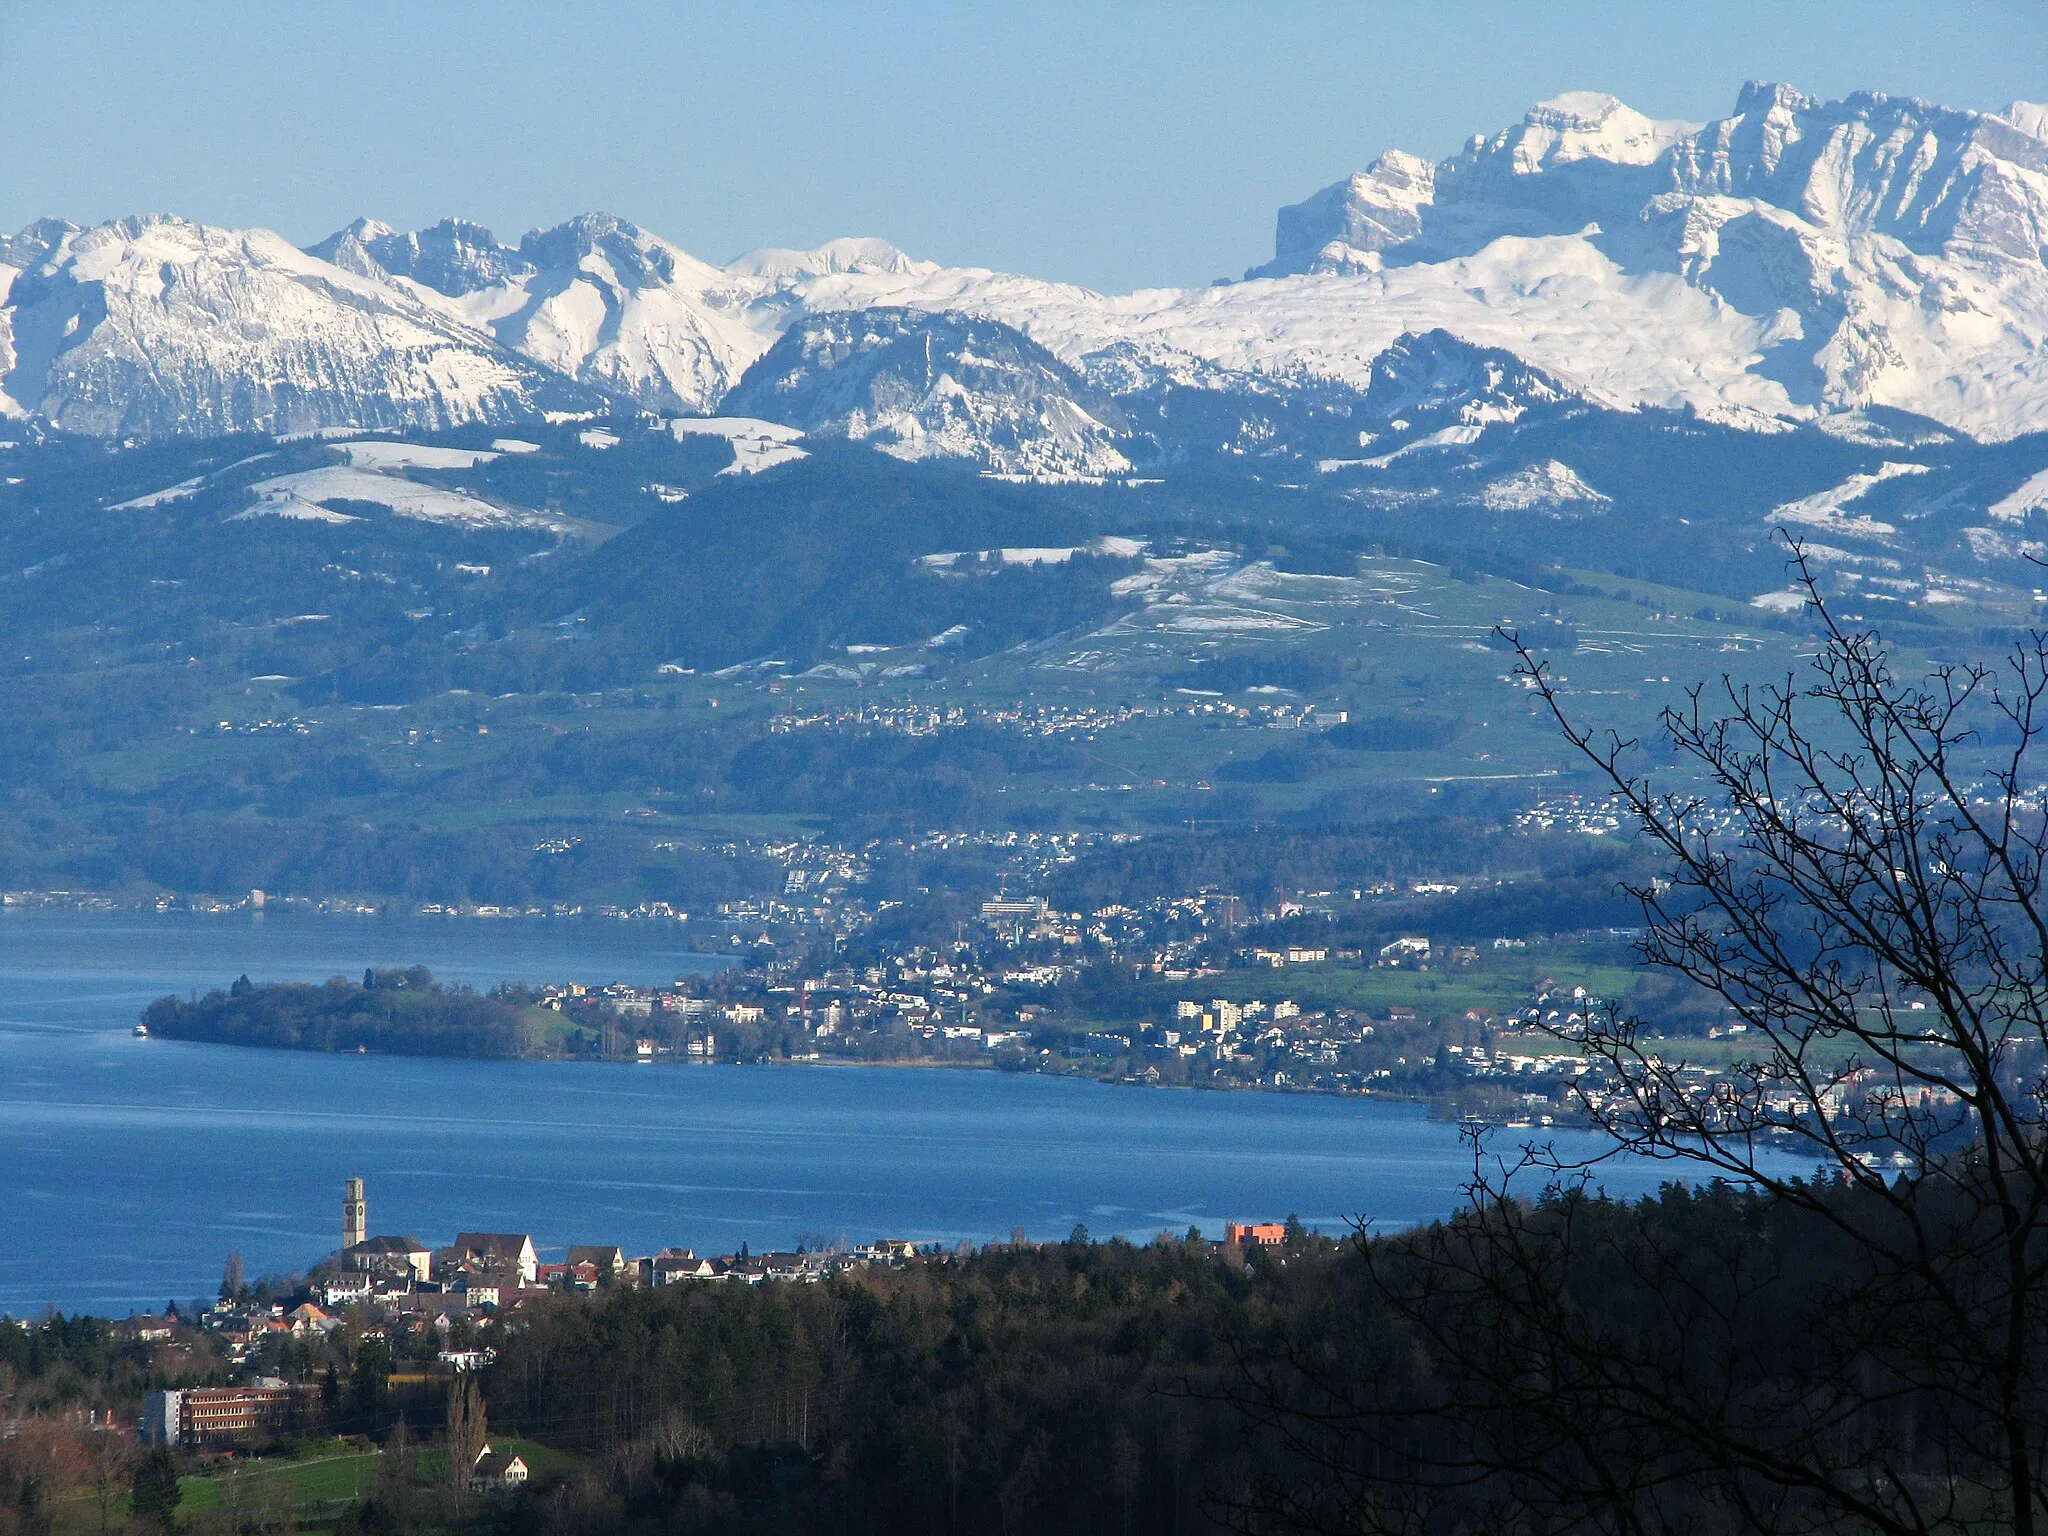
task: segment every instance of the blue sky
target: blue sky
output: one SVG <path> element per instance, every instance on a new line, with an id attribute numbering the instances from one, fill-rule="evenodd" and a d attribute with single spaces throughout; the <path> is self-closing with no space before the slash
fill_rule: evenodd
<path id="1" fill-rule="evenodd" d="M 589 208 L 618 213 L 717 261 L 758 245 L 811 245 L 840 234 L 881 234 L 918 256 L 1029 272 L 1117 291 L 1231 275 L 1269 255 L 1273 213 L 1396 146 L 1438 157 L 1563 89 L 1606 89 L 1652 115 L 1703 118 L 1726 113 L 1745 78 L 1783 79 L 1821 96 L 1869 87 L 1985 109 L 2048 95 L 2048 7 L 2039 0 L 1639 0 L 1635 3 L 1217 4 L 1208 3 L 844 4 L 449 3 L 10 0 L 0 7 L 0 227 L 52 214 L 87 222 L 150 209 L 276 229 L 305 244 L 363 212 L 406 228 L 458 213 L 509 237 Z"/>

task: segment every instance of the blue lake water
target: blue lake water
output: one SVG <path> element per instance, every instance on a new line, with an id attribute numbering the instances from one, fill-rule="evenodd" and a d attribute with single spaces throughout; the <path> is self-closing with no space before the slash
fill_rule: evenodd
<path id="1" fill-rule="evenodd" d="M 366 1179 L 371 1229 L 445 1243 L 458 1229 L 530 1231 L 544 1254 L 574 1242 L 616 1242 L 639 1254 L 673 1243 L 713 1253 L 835 1236 L 988 1242 L 1022 1226 L 1033 1238 L 1152 1233 L 1292 1214 L 1333 1231 L 1356 1217 L 1399 1226 L 1450 1212 L 1472 1170 L 1458 1131 L 1411 1106 L 1295 1095 L 1166 1091 L 986 1071 L 483 1062 L 271 1052 L 133 1038 L 132 1025 L 148 1000 L 234 979 L 318 979 L 380 965 L 424 963 L 449 981 L 661 981 L 720 961 L 690 954 L 677 930 L 653 923 L 11 912 L 0 915 L 0 1310 L 22 1315 L 45 1306 L 118 1313 L 212 1294 L 229 1250 L 242 1252 L 249 1274 L 304 1269 L 338 1245 L 342 1180 Z M 1668 1169 L 1612 1166 L 1603 1181 L 1618 1193 L 1652 1189 Z M 1593 1151 L 1591 1136 L 1558 1132 L 1561 1149 Z"/>

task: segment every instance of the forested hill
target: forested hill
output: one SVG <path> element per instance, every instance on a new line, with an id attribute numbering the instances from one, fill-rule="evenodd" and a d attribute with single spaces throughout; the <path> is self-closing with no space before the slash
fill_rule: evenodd
<path id="1" fill-rule="evenodd" d="M 505 1058 L 519 1056 L 526 1042 L 522 997 L 502 992 L 486 995 L 437 985 L 423 967 L 402 971 L 369 971 L 361 984 L 337 977 L 322 984 L 278 983 L 257 985 L 244 975 L 225 991 L 215 990 L 193 1001 L 164 996 L 144 1010 L 143 1022 L 152 1036 L 233 1045 L 320 1051 L 368 1051 L 406 1055 Z"/>

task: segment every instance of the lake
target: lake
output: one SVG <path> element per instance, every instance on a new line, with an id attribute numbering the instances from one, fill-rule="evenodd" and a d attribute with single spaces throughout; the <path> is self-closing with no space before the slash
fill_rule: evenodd
<path id="1" fill-rule="evenodd" d="M 635 1254 L 674 1244 L 714 1253 L 837 1237 L 989 1242 L 1021 1226 L 1034 1238 L 1152 1234 L 1290 1214 L 1332 1231 L 1361 1216 L 1394 1227 L 1450 1212 L 1472 1168 L 1457 1131 L 1413 1106 L 1301 1095 L 1168 1091 L 1026 1075 L 939 1069 L 490 1062 L 258 1051 L 132 1037 L 138 1011 L 154 997 L 251 978 L 318 980 L 375 965 L 427 964 L 443 981 L 662 981 L 724 961 L 691 953 L 677 928 L 637 922 L 10 911 L 0 923 L 0 1311 L 127 1311 L 213 1295 L 228 1251 L 240 1251 L 249 1274 L 303 1270 L 338 1246 L 343 1179 L 366 1179 L 370 1229 L 445 1243 L 459 1230 L 530 1231 L 545 1257 L 572 1242 L 618 1242 Z M 1619 1193 L 1652 1189 L 1668 1170 L 1635 1164 L 1611 1169 L 1604 1182 Z M 1594 1149 L 1585 1133 L 1556 1133 L 1561 1149 Z"/>

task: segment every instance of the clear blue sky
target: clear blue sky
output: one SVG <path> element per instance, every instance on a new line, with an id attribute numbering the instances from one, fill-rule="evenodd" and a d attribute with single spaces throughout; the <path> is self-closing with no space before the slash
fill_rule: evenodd
<path id="1" fill-rule="evenodd" d="M 840 234 L 881 234 L 919 256 L 1030 272 L 1113 290 L 1231 276 L 1269 255 L 1273 212 L 1397 146 L 1438 157 L 1562 89 L 1606 89 L 1654 116 L 1704 118 L 1726 113 L 1745 78 L 1783 79 L 1822 96 L 1867 86 L 1986 110 L 2048 95 L 2048 5 L 2041 0 L 1693 0 L 1341 3 L 891 3 L 717 5 L 501 0 L 497 3 L 3 0 L 0 15 L 0 227 L 54 214 L 85 222 L 164 209 L 218 223 L 266 225 L 306 244 L 362 212 L 408 228 L 452 213 L 481 220 L 507 238 L 589 208 L 618 213 L 720 262 L 756 245 L 811 245 Z"/>

